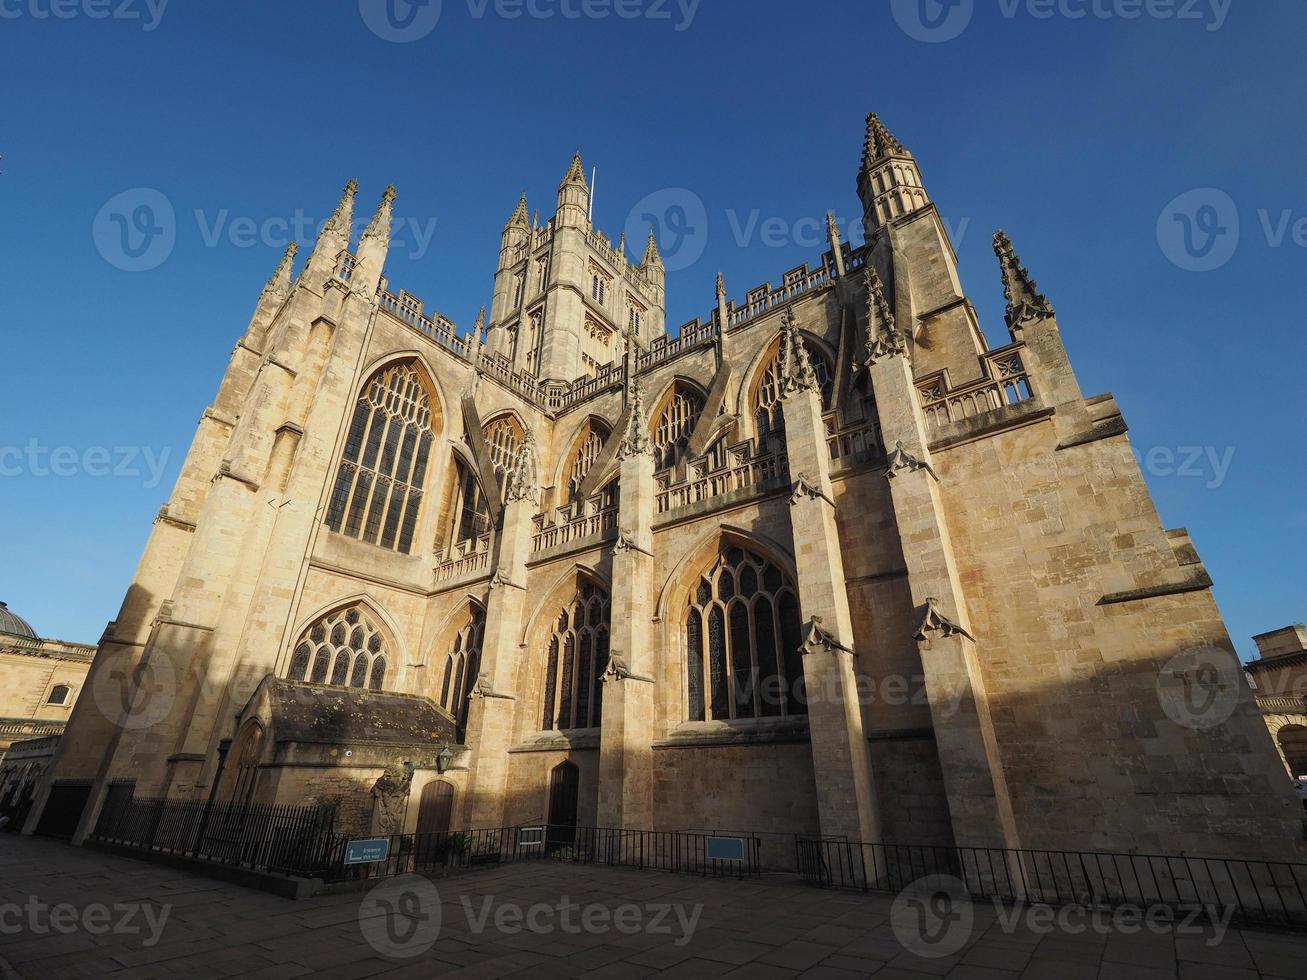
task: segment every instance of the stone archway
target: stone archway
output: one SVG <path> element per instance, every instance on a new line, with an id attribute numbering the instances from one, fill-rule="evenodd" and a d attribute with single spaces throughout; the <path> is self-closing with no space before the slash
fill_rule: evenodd
<path id="1" fill-rule="evenodd" d="M 1307 777 L 1307 713 L 1279 714 L 1266 714 L 1265 721 L 1285 766 L 1291 775 Z"/>

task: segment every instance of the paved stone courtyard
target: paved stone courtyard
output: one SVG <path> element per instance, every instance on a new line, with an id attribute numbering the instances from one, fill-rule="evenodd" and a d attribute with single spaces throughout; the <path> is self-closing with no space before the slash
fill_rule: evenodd
<path id="1" fill-rule="evenodd" d="M 891 898 L 816 890 L 785 880 L 733 881 L 551 863 L 520 864 L 452 878 L 396 880 L 370 892 L 326 895 L 298 903 L 145 862 L 70 847 L 60 842 L 0 834 L 0 976 L 48 979 L 85 976 L 218 978 L 223 977 L 588 977 L 877 978 L 1051 978 L 1055 980 L 1228 980 L 1303 976 L 1307 936 L 1123 920 L 1108 924 L 1071 916 L 1050 924 L 1033 913 L 1010 920 L 1011 911 L 979 906 L 943 921 L 944 929 L 919 933 L 917 913 L 895 906 Z"/>

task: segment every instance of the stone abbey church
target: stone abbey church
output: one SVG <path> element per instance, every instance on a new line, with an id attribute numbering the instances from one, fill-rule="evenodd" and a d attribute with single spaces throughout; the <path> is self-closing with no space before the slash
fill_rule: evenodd
<path id="1" fill-rule="evenodd" d="M 541 224 L 521 199 L 504 225 L 489 310 L 464 332 L 384 277 L 395 190 L 387 189 L 360 240 L 352 243 L 353 181 L 296 275 L 293 245 L 262 292 L 148 542 L 117 619 L 110 623 L 27 827 L 63 827 L 79 841 L 109 797 L 331 804 L 341 829 L 358 834 L 550 824 L 760 833 L 785 852 L 794 833 L 913 843 L 1282 856 L 1300 847 L 1301 809 L 1247 689 L 1221 724 L 1179 724 L 1158 698 L 1163 666 L 1186 651 L 1215 648 L 1237 661 L 1190 537 L 1159 522 L 1111 394 L 1081 394 L 1054 311 L 1001 232 L 993 239 L 1007 300 L 1006 338 L 992 346 L 958 277 L 954 250 L 913 155 L 872 114 L 856 179 L 868 244 L 851 249 L 833 226 L 826 254 L 734 300 L 720 276 L 708 316 L 665 331 L 665 270 L 652 235 L 637 263 L 590 223 L 590 192 L 579 154 L 560 182 L 554 214 Z"/>

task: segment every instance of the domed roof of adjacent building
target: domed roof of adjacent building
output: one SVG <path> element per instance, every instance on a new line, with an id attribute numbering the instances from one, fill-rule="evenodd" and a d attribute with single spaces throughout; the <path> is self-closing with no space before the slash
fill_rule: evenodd
<path id="1" fill-rule="evenodd" d="M 29 623 L 11 611 L 4 602 L 0 602 L 0 634 L 9 634 L 38 640 L 38 636 Z"/>

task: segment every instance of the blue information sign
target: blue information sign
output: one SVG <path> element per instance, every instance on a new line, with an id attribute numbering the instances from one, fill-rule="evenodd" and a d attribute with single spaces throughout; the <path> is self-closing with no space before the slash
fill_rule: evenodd
<path id="1" fill-rule="evenodd" d="M 708 837 L 706 844 L 706 855 L 709 859 L 736 862 L 743 862 L 745 858 L 745 839 L 736 837 Z"/>
<path id="2" fill-rule="evenodd" d="M 344 863 L 348 865 L 371 863 L 385 861 L 389 854 L 390 842 L 388 838 L 350 840 L 347 844 Z"/>

